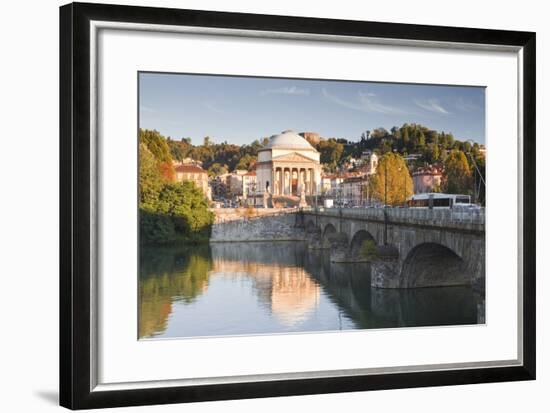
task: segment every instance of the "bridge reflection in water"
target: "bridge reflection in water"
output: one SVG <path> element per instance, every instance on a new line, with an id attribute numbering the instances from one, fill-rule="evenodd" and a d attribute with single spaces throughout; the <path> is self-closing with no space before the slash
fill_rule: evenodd
<path id="1" fill-rule="evenodd" d="M 480 309 L 485 308 L 481 297 L 469 287 L 441 287 L 410 289 L 387 289 L 371 288 L 369 263 L 331 263 L 329 257 L 321 250 L 309 250 L 304 242 L 253 242 L 249 243 L 221 243 L 208 246 L 180 247 L 142 247 L 140 261 L 139 296 L 139 338 L 183 337 L 321 331 L 420 326 L 475 324 L 484 321 Z"/>

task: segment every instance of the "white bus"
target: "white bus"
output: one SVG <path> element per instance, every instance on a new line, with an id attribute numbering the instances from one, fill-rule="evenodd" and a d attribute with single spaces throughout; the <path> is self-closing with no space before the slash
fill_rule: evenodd
<path id="1" fill-rule="evenodd" d="M 454 208 L 467 207 L 472 206 L 470 195 L 437 193 L 423 193 L 421 194 L 416 194 L 409 198 L 407 202 L 408 206 L 414 208 L 445 208 L 450 209 Z"/>

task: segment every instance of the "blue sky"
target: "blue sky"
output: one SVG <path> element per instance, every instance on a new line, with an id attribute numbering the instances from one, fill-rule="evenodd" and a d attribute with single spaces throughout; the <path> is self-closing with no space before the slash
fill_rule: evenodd
<path id="1" fill-rule="evenodd" d="M 175 74 L 140 73 L 140 128 L 157 129 L 161 134 L 177 139 L 189 136 L 194 144 L 200 144 L 205 136 L 210 136 L 214 142 L 227 142 L 241 145 L 290 129 L 300 132 L 305 131 L 318 132 L 324 137 L 337 137 L 355 141 L 359 140 L 363 131 L 383 127 L 389 130 L 393 126 L 400 126 L 404 123 L 419 123 L 439 131 L 452 132 L 457 139 L 465 140 L 470 139 L 480 143 L 485 142 L 485 89 L 480 87 L 421 85 L 388 83 L 314 80 Z"/>

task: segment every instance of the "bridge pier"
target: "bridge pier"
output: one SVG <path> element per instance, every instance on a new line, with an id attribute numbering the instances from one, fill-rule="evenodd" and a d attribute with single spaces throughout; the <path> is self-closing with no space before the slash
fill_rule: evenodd
<path id="1" fill-rule="evenodd" d="M 340 232 L 331 234 L 328 238 L 328 242 L 330 246 L 330 261 L 336 263 L 341 263 L 348 262 L 348 239 L 346 234 Z"/>
<path id="2" fill-rule="evenodd" d="M 400 288 L 400 272 L 398 258 L 389 258 L 387 259 L 380 259 L 374 260 L 371 264 L 371 286 L 377 288 Z"/>

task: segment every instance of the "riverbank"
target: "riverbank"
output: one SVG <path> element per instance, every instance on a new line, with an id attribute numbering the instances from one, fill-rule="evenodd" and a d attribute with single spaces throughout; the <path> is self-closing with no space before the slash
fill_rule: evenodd
<path id="1" fill-rule="evenodd" d="M 285 241 L 301 241 L 305 240 L 305 233 L 302 227 L 299 227 L 296 214 L 296 210 L 288 209 L 224 209 L 222 210 L 216 210 L 216 219 L 211 232 L 210 243 L 231 242 Z"/>

